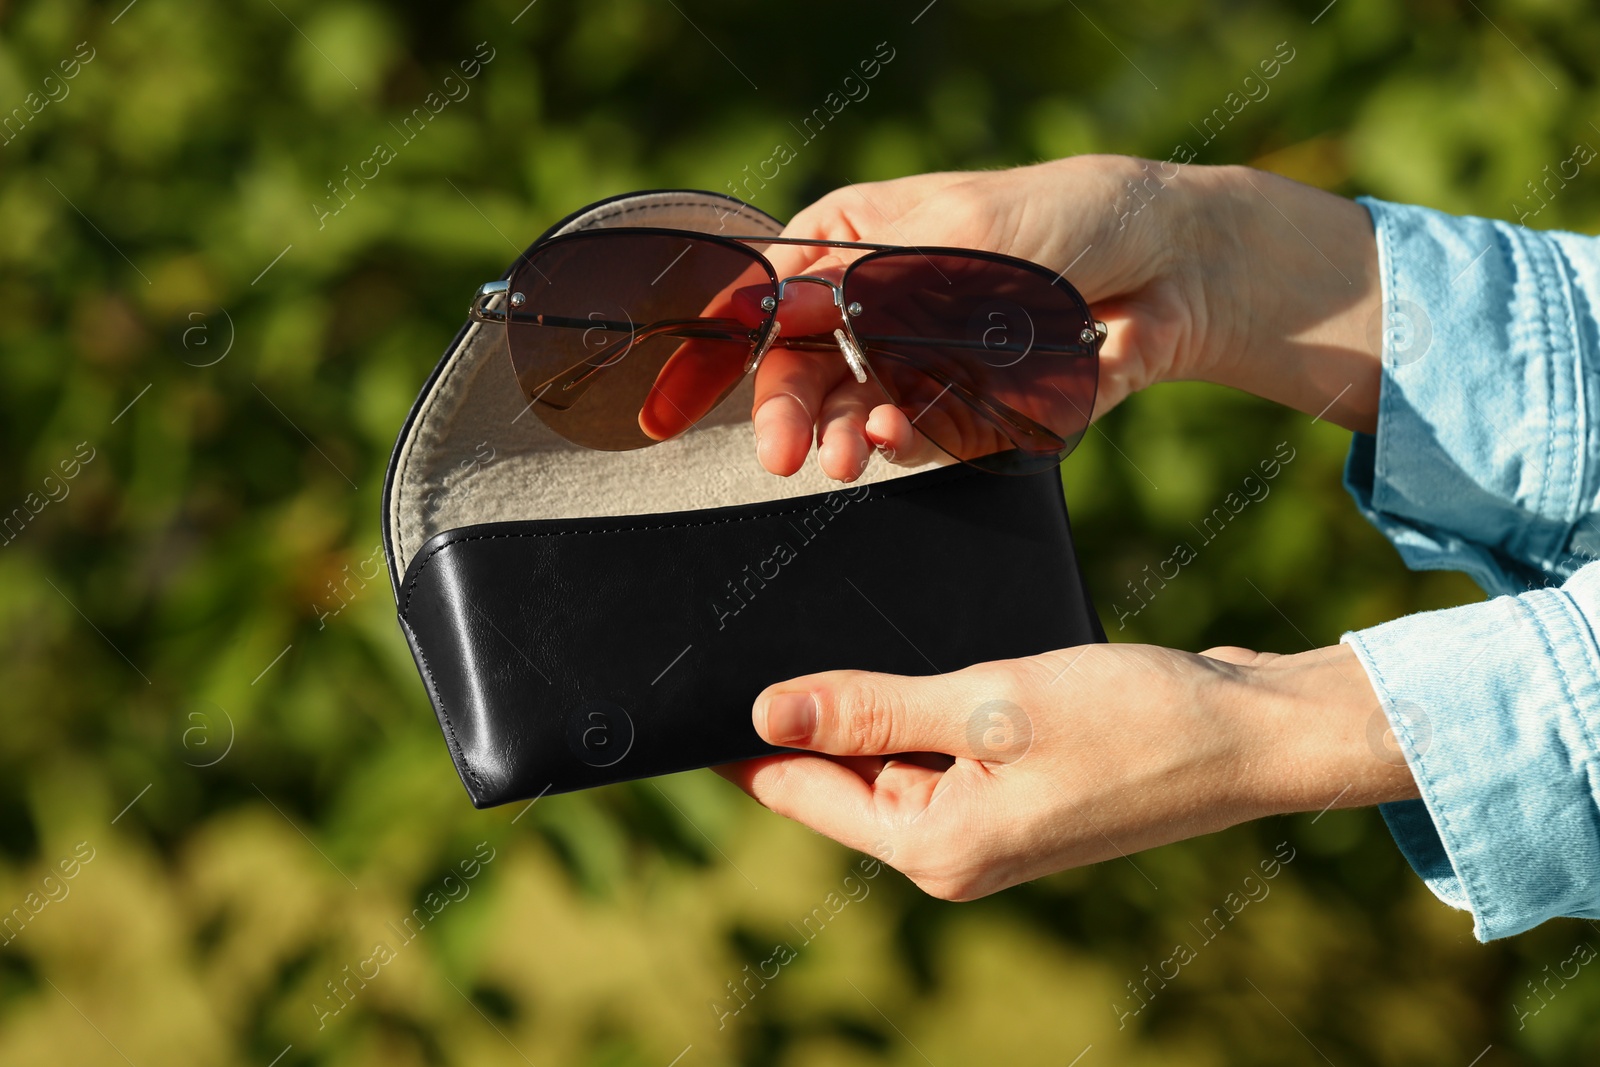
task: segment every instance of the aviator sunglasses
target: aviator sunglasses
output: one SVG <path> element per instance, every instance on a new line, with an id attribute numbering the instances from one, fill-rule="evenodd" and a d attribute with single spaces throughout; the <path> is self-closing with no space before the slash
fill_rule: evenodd
<path id="1" fill-rule="evenodd" d="M 765 361 L 804 358 L 837 360 L 836 380 L 880 393 L 930 442 L 959 462 L 996 474 L 1026 474 L 1054 467 L 1077 443 L 1090 423 L 1105 325 L 1095 320 L 1082 296 L 1058 274 L 1024 259 L 976 250 L 758 236 L 731 236 L 665 228 L 620 227 L 559 234 L 533 246 L 507 279 L 481 286 L 470 310 L 473 320 L 504 325 L 511 363 L 530 410 L 553 431 L 576 445 L 597 450 L 631 450 L 668 440 L 699 422 Z M 781 276 L 763 251 L 789 245 L 863 252 L 838 272 Z M 826 288 L 832 306 L 795 296 L 805 285 Z"/>

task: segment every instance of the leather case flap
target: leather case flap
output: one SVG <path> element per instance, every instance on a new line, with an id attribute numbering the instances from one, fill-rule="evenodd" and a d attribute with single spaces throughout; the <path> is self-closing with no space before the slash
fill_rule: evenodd
<path id="1" fill-rule="evenodd" d="M 438 533 L 419 549 L 399 586 L 400 616 L 462 779 L 477 807 L 771 753 L 750 725 L 751 702 L 765 686 L 797 675 L 845 667 L 906 674 L 943 673 L 979 662 L 1104 640 L 1079 576 L 1058 475 L 1001 477 L 954 466 L 877 483 L 773 502 L 644 516 L 491 523 Z"/>

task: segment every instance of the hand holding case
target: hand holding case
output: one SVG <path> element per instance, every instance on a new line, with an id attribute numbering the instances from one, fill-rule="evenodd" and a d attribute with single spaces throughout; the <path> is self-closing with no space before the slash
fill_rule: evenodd
<path id="1" fill-rule="evenodd" d="M 878 461 L 849 487 L 826 479 L 812 461 L 792 479 L 777 478 L 758 466 L 749 418 L 753 390 L 749 378 L 699 425 L 672 441 L 630 452 L 592 452 L 567 443 L 529 414 L 506 355 L 502 327 L 468 322 L 425 385 L 401 433 L 386 476 L 384 536 L 401 624 L 467 793 L 478 807 L 774 753 L 753 730 L 750 705 L 763 687 L 798 675 L 836 668 L 925 675 L 1104 639 L 1078 569 L 1058 474 L 1001 477 L 958 465 L 905 470 Z M 595 204 L 559 223 L 546 236 L 610 224 L 776 235 L 782 226 L 766 214 L 721 194 L 668 191 L 634 194 Z"/>

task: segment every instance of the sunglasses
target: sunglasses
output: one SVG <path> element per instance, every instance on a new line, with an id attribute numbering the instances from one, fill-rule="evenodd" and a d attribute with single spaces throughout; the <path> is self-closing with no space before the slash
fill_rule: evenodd
<path id="1" fill-rule="evenodd" d="M 708 415 L 748 374 L 792 372 L 795 360 L 827 360 L 819 370 L 838 388 L 857 388 L 870 402 L 894 405 L 923 437 L 955 460 L 992 473 L 1025 474 L 1053 467 L 1075 446 L 1089 425 L 1097 385 L 1098 353 L 1107 333 L 1078 292 L 1058 274 L 1026 260 L 983 251 L 759 236 L 726 236 L 687 230 L 619 227 L 555 235 L 532 247 L 506 279 L 481 286 L 470 310 L 473 320 L 504 325 L 511 363 L 529 407 L 551 430 L 580 447 L 623 451 L 653 445 L 682 433 Z M 787 245 L 861 252 L 841 270 L 781 276 L 766 251 L 786 261 L 800 254 Z"/>

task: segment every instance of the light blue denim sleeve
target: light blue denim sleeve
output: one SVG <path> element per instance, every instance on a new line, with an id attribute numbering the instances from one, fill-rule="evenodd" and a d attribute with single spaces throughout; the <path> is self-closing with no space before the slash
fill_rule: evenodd
<path id="1" fill-rule="evenodd" d="M 1418 615 L 1345 635 L 1366 669 L 1423 799 L 1382 805 L 1383 816 L 1412 867 L 1444 902 L 1472 911 L 1479 939 L 1503 938 L 1561 914 L 1600 919 L 1600 564 L 1586 566 L 1600 551 L 1600 340 L 1595 315 L 1600 303 L 1600 241 L 1364 199 L 1377 233 L 1384 302 L 1382 387 L 1376 436 L 1355 435 L 1345 481 L 1362 512 L 1393 542 L 1410 568 L 1464 570 L 1496 600 Z"/>

